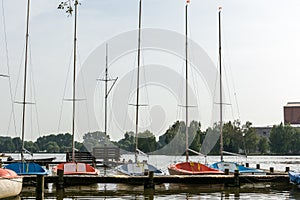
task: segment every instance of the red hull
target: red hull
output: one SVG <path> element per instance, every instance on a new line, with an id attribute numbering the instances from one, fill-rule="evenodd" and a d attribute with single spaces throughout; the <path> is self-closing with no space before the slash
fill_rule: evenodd
<path id="1" fill-rule="evenodd" d="M 197 162 L 184 162 L 175 164 L 169 166 L 168 169 L 170 175 L 198 175 L 215 174 L 224 174 L 224 172 L 208 167 L 207 166 Z"/>
<path id="2" fill-rule="evenodd" d="M 84 163 L 66 162 L 67 163 L 62 163 L 54 167 L 53 170 L 54 173 L 57 173 L 57 170 L 64 170 L 64 175 L 99 175 L 99 171 L 95 168 L 91 166 L 88 164 Z"/>

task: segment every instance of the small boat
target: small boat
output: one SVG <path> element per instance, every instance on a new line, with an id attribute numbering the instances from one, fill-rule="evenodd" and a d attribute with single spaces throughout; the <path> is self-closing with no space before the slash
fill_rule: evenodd
<path id="1" fill-rule="evenodd" d="M 8 169 L 12 170 L 18 174 L 19 175 L 45 175 L 49 174 L 49 171 L 46 169 L 42 167 L 38 164 L 33 162 L 16 162 L 5 166 L 4 169 Z"/>
<path id="2" fill-rule="evenodd" d="M 186 111 L 186 117 L 185 121 L 186 125 L 186 133 L 185 131 L 186 137 L 186 152 L 185 150 L 186 158 L 186 162 L 182 162 L 168 166 L 168 170 L 170 175 L 195 175 L 216 174 L 224 174 L 224 172 L 214 169 L 211 168 L 205 165 L 198 162 L 189 161 L 189 152 L 190 150 L 188 144 L 188 92 L 188 74 L 187 76 L 188 70 L 188 59 L 187 61 L 188 53 L 188 43 L 187 28 L 188 20 L 187 22 L 189 0 L 188 0 L 186 4 L 185 16 L 186 18 L 186 32 L 185 30 L 186 36 L 186 50 L 185 48 L 186 54 L 186 63 L 185 61 L 186 69 L 186 103 L 185 107 Z"/>
<path id="3" fill-rule="evenodd" d="M 58 170 L 62 170 L 64 171 L 64 175 L 99 175 L 99 170 L 98 170 L 90 165 L 85 163 L 68 162 L 62 163 L 61 163 L 53 168 L 52 171 L 56 175 Z"/>
<path id="4" fill-rule="evenodd" d="M 224 172 L 209 167 L 205 165 L 198 162 L 194 162 L 190 161 L 192 162 L 184 162 L 171 165 L 168 168 L 170 175 L 202 175 L 207 174 L 224 174 Z"/>
<path id="5" fill-rule="evenodd" d="M 246 167 L 242 165 L 240 165 L 235 162 L 228 162 L 220 161 L 222 162 L 217 162 L 209 166 L 212 168 L 217 169 L 222 171 L 226 171 L 224 170 L 227 169 L 229 170 L 229 173 L 234 173 L 236 169 L 237 170 L 238 170 L 240 174 L 247 175 L 266 175 L 266 173 L 265 171 L 253 168 Z"/>
<path id="6" fill-rule="evenodd" d="M 7 169 L 0 168 L 0 196 L 1 200 L 3 198 L 13 197 L 19 195 L 22 189 L 23 179 L 23 177 L 22 176 L 18 176 L 14 171 Z"/>
<path id="7" fill-rule="evenodd" d="M 147 163 L 148 162 L 139 162 L 138 159 L 138 153 L 140 153 L 145 154 L 140 150 L 138 148 L 138 122 L 139 124 L 138 115 L 139 112 L 138 109 L 140 105 L 139 102 L 139 74 L 140 64 L 141 58 L 140 60 L 141 50 L 141 39 L 140 41 L 141 33 L 141 22 L 142 0 L 139 0 L 139 20 L 138 37 L 138 41 L 137 64 L 138 62 L 137 71 L 137 88 L 136 97 L 137 95 L 135 107 L 136 105 L 136 112 L 135 137 L 135 161 L 133 162 L 129 162 L 119 166 L 116 168 L 117 172 L 121 174 L 133 176 L 139 176 L 143 175 L 147 172 L 149 171 L 153 171 L 155 176 L 156 175 L 161 175 L 165 174 L 163 172 L 152 165 Z"/>
<path id="8" fill-rule="evenodd" d="M 299 172 L 289 171 L 288 173 L 291 184 L 292 183 L 296 185 L 297 185 L 298 188 L 300 188 L 300 174 Z"/>
<path id="9" fill-rule="evenodd" d="M 71 98 L 72 104 L 72 156 L 72 160 L 69 162 L 64 162 L 52 168 L 52 172 L 56 174 L 58 170 L 64 170 L 64 175 L 99 175 L 99 170 L 98 170 L 90 165 L 85 163 L 77 162 L 75 160 L 75 141 L 74 137 L 75 129 L 75 113 L 76 91 L 76 58 L 77 36 L 77 14 L 79 2 L 76 0 L 74 2 L 74 8 L 75 6 L 74 13 L 75 13 L 74 20 L 74 36 L 73 67 L 73 91 L 72 100 Z M 59 6 L 58 5 L 58 9 L 63 9 L 67 8 L 66 13 L 72 15 L 73 10 L 73 6 L 71 5 L 71 1 L 67 1 L 69 2 L 61 2 Z M 64 5 L 68 4 L 68 6 Z"/>
<path id="10" fill-rule="evenodd" d="M 160 170 L 158 169 L 154 166 L 145 162 L 136 163 L 128 163 L 121 165 L 116 168 L 119 173 L 122 174 L 132 176 L 142 176 L 146 173 L 150 171 L 151 171 L 156 175 L 164 175 L 164 173 Z"/>
<path id="11" fill-rule="evenodd" d="M 292 183 L 298 186 L 299 189 L 300 187 L 300 174 L 299 172 L 289 171 L 288 173 L 291 184 Z"/>

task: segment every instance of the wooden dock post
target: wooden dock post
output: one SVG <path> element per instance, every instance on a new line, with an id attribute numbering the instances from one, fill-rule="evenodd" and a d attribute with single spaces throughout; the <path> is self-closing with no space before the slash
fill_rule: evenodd
<path id="1" fill-rule="evenodd" d="M 260 169 L 260 164 L 256 164 L 256 168 L 259 169 Z"/>
<path id="2" fill-rule="evenodd" d="M 154 180 L 153 182 L 154 172 L 153 171 L 149 171 L 148 174 L 149 174 L 148 179 L 146 183 L 144 183 L 144 189 L 154 189 L 155 187 Z"/>
<path id="3" fill-rule="evenodd" d="M 234 184 L 237 188 L 238 187 L 240 186 L 239 175 L 239 170 L 235 170 L 234 173 Z"/>
<path id="4" fill-rule="evenodd" d="M 63 189 L 64 187 L 64 170 L 58 169 L 57 171 L 58 177 L 58 181 L 57 186 L 59 189 Z"/>
<path id="5" fill-rule="evenodd" d="M 289 172 L 290 170 L 290 168 L 288 167 L 286 167 L 285 172 Z"/>
<path id="6" fill-rule="evenodd" d="M 36 199 L 44 199 L 44 176 L 42 175 L 37 175 L 36 180 Z"/>
<path id="7" fill-rule="evenodd" d="M 227 167 L 224 172 L 226 174 L 224 175 L 229 175 L 229 169 Z"/>
<path id="8" fill-rule="evenodd" d="M 274 173 L 274 168 L 272 167 L 270 167 L 270 173 Z"/>

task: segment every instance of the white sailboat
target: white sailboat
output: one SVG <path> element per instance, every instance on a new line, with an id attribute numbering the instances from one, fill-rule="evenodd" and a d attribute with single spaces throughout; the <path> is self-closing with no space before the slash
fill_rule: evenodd
<path id="1" fill-rule="evenodd" d="M 117 167 L 117 171 L 122 174 L 128 175 L 137 176 L 145 175 L 145 172 L 151 171 L 154 172 L 154 175 L 163 175 L 163 172 L 152 165 L 145 162 L 139 162 L 138 159 L 138 153 L 142 153 L 141 152 L 138 148 L 138 131 L 139 117 L 138 119 L 139 113 L 139 82 L 140 64 L 141 44 L 141 22 L 142 0 L 139 0 L 139 19 L 138 40 L 138 47 L 137 64 L 138 62 L 137 71 L 137 83 L 136 104 L 136 121 L 135 128 L 136 126 L 135 133 L 135 158 L 134 162 L 130 162 L 119 166 Z"/>

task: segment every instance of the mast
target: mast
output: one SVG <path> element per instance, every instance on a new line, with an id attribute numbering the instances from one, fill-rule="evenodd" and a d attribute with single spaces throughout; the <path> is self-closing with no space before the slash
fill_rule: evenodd
<path id="1" fill-rule="evenodd" d="M 97 81 L 104 81 L 105 83 L 105 100 L 105 104 L 104 121 L 104 131 L 106 137 L 107 135 L 107 101 L 109 94 L 110 93 L 118 78 L 119 77 L 112 79 L 108 78 L 108 44 L 106 44 L 105 51 L 105 77 L 102 79 L 97 79 Z M 109 89 L 108 88 L 108 83 L 109 81 L 113 81 L 113 83 Z"/>
<path id="2" fill-rule="evenodd" d="M 73 92 L 72 107 L 73 111 L 72 118 L 72 162 L 76 161 L 75 160 L 75 141 L 74 137 L 75 133 L 75 110 L 76 92 L 76 56 L 77 38 L 77 13 L 78 9 L 77 8 L 78 4 L 78 0 L 75 0 L 74 7 L 75 7 L 74 22 L 74 45 L 73 50 L 74 48 L 73 57 Z"/>
<path id="3" fill-rule="evenodd" d="M 218 15 L 219 21 L 219 69 L 220 87 L 220 149 L 221 161 L 223 161 L 223 127 L 223 113 L 222 90 L 222 59 L 221 42 L 221 13 L 222 7 L 219 7 L 219 11 Z"/>
<path id="4" fill-rule="evenodd" d="M 135 153 L 135 163 L 139 162 L 138 161 L 137 155 L 138 143 L 138 119 L 139 111 L 138 113 L 139 105 L 139 82 L 140 64 L 140 60 L 141 42 L 141 18 L 142 4 L 142 0 L 139 0 L 139 17 L 138 38 L 138 53 L 137 62 L 138 66 L 137 71 L 137 85 L 136 102 L 136 127 L 135 134 L 136 138 Z"/>
<path id="5" fill-rule="evenodd" d="M 186 130 L 185 137 L 186 135 L 185 141 L 186 139 L 186 161 L 187 163 L 189 159 L 188 150 L 188 5 L 189 1 L 188 0 L 186 4 L 185 15 L 185 49 L 185 57 L 186 75 L 186 100 L 185 104 L 186 116 Z"/>
<path id="6" fill-rule="evenodd" d="M 104 123 L 105 128 L 104 133 L 105 131 L 105 137 L 107 134 L 107 97 L 108 99 L 107 89 L 108 85 L 107 87 L 108 81 L 108 44 L 106 44 L 106 49 L 105 64 L 105 117 L 104 115 L 105 121 L 105 125 Z"/>
<path id="7" fill-rule="evenodd" d="M 25 49 L 25 53 L 24 76 L 24 81 L 23 100 L 22 104 L 23 104 L 22 124 L 22 141 L 21 158 L 22 162 L 24 162 L 24 158 L 25 144 L 24 140 L 25 132 L 25 120 L 26 102 L 26 96 L 27 78 L 27 74 L 28 56 L 28 48 L 29 30 L 29 18 L 30 4 L 30 0 L 28 0 L 27 3 L 27 12 L 26 29 L 26 36 Z"/>

